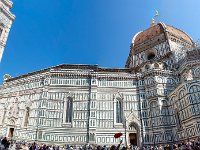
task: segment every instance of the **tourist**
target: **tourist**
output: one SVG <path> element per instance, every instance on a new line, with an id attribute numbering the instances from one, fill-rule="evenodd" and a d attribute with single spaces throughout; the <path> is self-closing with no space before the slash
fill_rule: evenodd
<path id="1" fill-rule="evenodd" d="M 35 150 L 36 148 L 36 143 L 34 142 L 29 149 L 30 150 Z"/>
<path id="2" fill-rule="evenodd" d="M 101 146 L 99 144 L 97 147 L 97 150 L 101 150 Z"/>
<path id="3" fill-rule="evenodd" d="M 108 150 L 108 149 L 105 144 L 102 149 L 103 150 Z"/>
<path id="4" fill-rule="evenodd" d="M 115 144 L 114 146 L 113 144 L 110 149 L 111 150 L 115 150 L 116 148 Z"/>
<path id="5" fill-rule="evenodd" d="M 36 148 L 36 150 L 40 150 L 40 147 L 37 143 Z"/>
<path id="6" fill-rule="evenodd" d="M 9 148 L 10 143 L 8 142 L 7 137 L 4 137 L 2 141 L 1 142 L 2 146 L 3 145 L 5 149 Z"/>
<path id="7" fill-rule="evenodd" d="M 76 149 L 81 150 L 82 150 L 82 146 L 80 146 Z"/>
<path id="8" fill-rule="evenodd" d="M 49 148 L 49 150 L 53 150 L 52 144 Z"/>
<path id="9" fill-rule="evenodd" d="M 73 146 L 71 144 L 70 149 L 71 150 L 73 150 Z"/>
<path id="10" fill-rule="evenodd" d="M 66 147 L 66 150 L 70 150 L 70 146 L 68 144 Z"/>

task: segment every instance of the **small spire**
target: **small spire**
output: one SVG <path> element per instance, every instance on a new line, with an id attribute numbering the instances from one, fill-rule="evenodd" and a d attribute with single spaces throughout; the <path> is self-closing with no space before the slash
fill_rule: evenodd
<path id="1" fill-rule="evenodd" d="M 153 17 L 158 17 L 159 15 L 158 9 L 157 11 L 156 9 L 155 16 Z"/>
<path id="2" fill-rule="evenodd" d="M 156 9 L 154 17 L 152 19 L 151 26 L 157 25 L 156 24 L 155 19 L 157 19 L 155 18 L 159 16 L 159 13 Z"/>
<path id="3" fill-rule="evenodd" d="M 156 19 L 152 18 L 151 26 L 153 26 L 157 23 L 155 23 L 155 20 Z"/>

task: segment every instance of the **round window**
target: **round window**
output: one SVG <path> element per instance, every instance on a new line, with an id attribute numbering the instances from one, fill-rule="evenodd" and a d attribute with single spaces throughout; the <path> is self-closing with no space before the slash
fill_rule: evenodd
<path id="1" fill-rule="evenodd" d="M 155 53 L 151 52 L 147 55 L 147 59 L 150 60 L 154 59 L 155 57 Z"/>

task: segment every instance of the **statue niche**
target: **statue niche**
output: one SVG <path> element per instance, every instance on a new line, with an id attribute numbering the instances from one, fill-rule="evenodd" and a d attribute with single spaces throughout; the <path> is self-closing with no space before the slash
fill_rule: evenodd
<path id="1" fill-rule="evenodd" d="M 8 114 L 9 114 L 9 117 L 12 117 L 17 118 L 17 117 L 19 113 L 19 108 L 17 103 L 13 103 L 11 107 L 10 106 L 10 110 Z"/>

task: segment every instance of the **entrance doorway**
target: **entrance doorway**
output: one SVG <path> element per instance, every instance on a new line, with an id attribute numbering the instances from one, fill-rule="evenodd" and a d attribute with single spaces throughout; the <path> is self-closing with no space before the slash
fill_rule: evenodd
<path id="1" fill-rule="evenodd" d="M 9 128 L 9 130 L 8 137 L 11 138 L 13 137 L 14 133 L 14 128 Z"/>
<path id="2" fill-rule="evenodd" d="M 136 146 L 137 144 L 137 134 L 135 133 L 130 133 L 129 136 L 130 144 Z"/>

